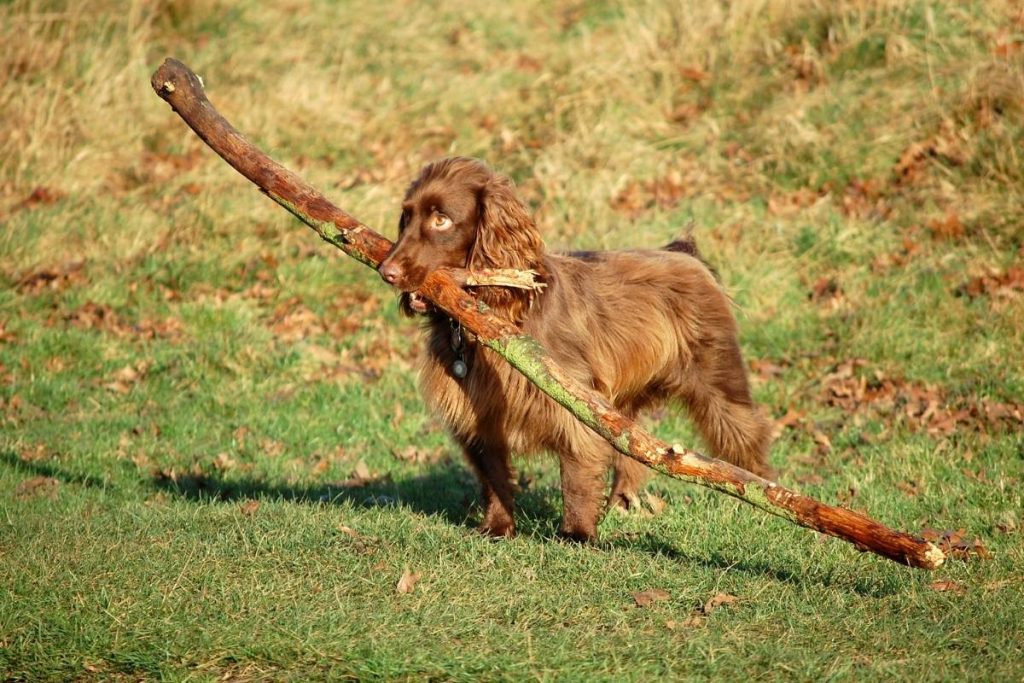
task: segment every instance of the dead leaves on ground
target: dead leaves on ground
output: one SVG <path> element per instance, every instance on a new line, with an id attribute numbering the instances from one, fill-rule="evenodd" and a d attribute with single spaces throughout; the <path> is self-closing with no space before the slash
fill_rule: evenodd
<path id="1" fill-rule="evenodd" d="M 817 395 L 814 400 L 839 409 L 846 415 L 856 418 L 855 425 L 865 418 L 891 423 L 902 423 L 913 431 L 922 431 L 935 437 L 946 437 L 966 428 L 983 434 L 997 429 L 1016 430 L 1024 428 L 1024 403 L 1003 402 L 987 397 L 966 396 L 953 398 L 940 386 L 888 376 L 878 368 L 872 369 L 868 361 L 857 357 L 837 362 L 816 358 L 816 365 L 824 367 L 819 378 L 810 387 L 816 387 Z M 791 408 L 775 421 L 774 437 L 778 437 L 787 430 L 805 431 L 815 442 L 820 453 L 825 454 L 832 451 L 832 442 L 821 427 L 808 418 L 804 411 Z M 751 360 L 753 377 L 770 381 L 782 375 L 792 365 L 787 361 Z"/>
<path id="2" fill-rule="evenodd" d="M 701 609 L 702 614 L 706 616 L 710 615 L 715 610 L 722 606 L 733 604 L 738 601 L 738 598 L 734 595 L 719 592 L 712 596 L 709 600 L 705 602 Z"/>
<path id="3" fill-rule="evenodd" d="M 47 291 L 54 292 L 60 292 L 74 286 L 81 286 L 88 282 L 84 260 L 65 262 L 59 265 L 45 266 L 30 271 L 17 278 L 15 286 L 20 293 L 35 296 Z"/>
<path id="4" fill-rule="evenodd" d="M 240 504 L 239 509 L 243 516 L 250 517 L 256 513 L 260 507 L 260 501 L 252 499 L 249 499 Z"/>
<path id="5" fill-rule="evenodd" d="M 841 286 L 835 278 L 826 276 L 820 278 L 814 283 L 808 296 L 811 301 L 820 305 L 833 309 L 840 308 L 845 301 L 845 296 Z"/>
<path id="6" fill-rule="evenodd" d="M 27 196 L 16 204 L 12 209 L 11 214 L 23 210 L 32 210 L 40 206 L 49 206 L 65 198 L 68 195 L 63 191 L 59 189 L 47 186 L 40 185 L 35 187 Z"/>
<path id="7" fill-rule="evenodd" d="M 144 379 L 151 367 L 151 363 L 147 361 L 141 361 L 133 365 L 127 365 L 116 371 L 111 377 L 103 386 L 110 391 L 120 394 L 127 394 Z"/>
<path id="8" fill-rule="evenodd" d="M 893 169 L 898 184 L 912 184 L 919 181 L 923 177 L 929 160 L 935 159 L 950 165 L 959 166 L 967 161 L 968 155 L 963 146 L 962 141 L 950 121 L 944 121 L 937 133 L 925 139 L 911 144 L 903 151 Z"/>
<path id="9" fill-rule="evenodd" d="M 681 620 L 667 620 L 664 625 L 670 630 L 677 630 L 683 628 L 699 628 L 706 625 L 711 614 L 722 607 L 734 604 L 739 600 L 736 596 L 728 593 L 718 592 L 713 595 L 694 609 L 691 613 Z M 642 609 L 647 608 L 654 604 L 671 600 L 671 594 L 663 589 L 654 588 L 631 593 L 635 606 Z"/>
<path id="10" fill-rule="evenodd" d="M 882 418 L 900 418 L 914 431 L 922 430 L 932 435 L 945 436 L 965 427 L 980 431 L 1001 427 L 1019 430 L 1024 423 L 1024 404 L 1003 403 L 986 398 L 951 400 L 940 387 L 886 376 L 881 370 L 865 371 L 868 364 L 864 359 L 849 359 L 838 364 L 821 381 L 821 398 L 828 405 L 837 407 L 850 414 L 866 414 Z"/>
<path id="11" fill-rule="evenodd" d="M 929 589 L 938 592 L 950 592 L 958 594 L 964 594 L 968 591 L 964 584 L 953 580 L 945 579 L 943 580 L 937 580 L 928 584 Z"/>
<path id="12" fill-rule="evenodd" d="M 173 341 L 180 339 L 184 333 L 184 324 L 176 317 L 158 318 L 149 318 L 134 322 L 127 322 L 108 305 L 90 301 L 77 308 L 59 316 L 59 320 L 72 327 L 82 330 L 95 330 L 119 338 L 127 338 L 132 337 L 145 340 L 162 339 Z M 58 316 L 53 314 L 47 322 L 50 327 L 57 324 Z"/>
<path id="13" fill-rule="evenodd" d="M 431 449 L 425 449 L 414 445 L 410 445 L 402 449 L 393 449 L 392 453 L 396 459 L 406 463 L 415 464 L 435 464 L 445 459 L 445 450 L 441 447 L 435 447 Z"/>
<path id="14" fill-rule="evenodd" d="M 19 483 L 15 490 L 15 496 L 17 499 L 24 500 L 32 498 L 44 497 L 52 500 L 57 498 L 60 481 L 52 477 L 42 476 L 37 476 Z"/>
<path id="15" fill-rule="evenodd" d="M 992 559 L 992 553 L 976 538 L 967 538 L 965 529 L 939 531 L 931 528 L 924 528 L 920 533 L 921 538 L 938 546 L 948 557 L 964 560 L 969 560 L 974 558 L 985 559 Z"/>
<path id="16" fill-rule="evenodd" d="M 364 460 L 360 459 L 355 466 L 346 479 L 331 482 L 327 485 L 332 488 L 347 489 L 361 488 L 390 480 L 390 475 L 372 471 Z"/>
<path id="17" fill-rule="evenodd" d="M 347 292 L 329 301 L 326 312 L 320 315 L 304 305 L 300 298 L 294 297 L 275 306 L 267 321 L 268 328 L 276 338 L 285 343 L 307 342 L 304 351 L 311 363 L 305 377 L 310 380 L 343 382 L 353 378 L 372 380 L 379 378 L 386 370 L 396 368 L 411 369 L 411 359 L 419 350 L 415 345 L 408 350 L 400 350 L 393 342 L 394 336 L 384 329 L 384 320 L 377 314 L 382 304 L 381 297 L 360 292 Z M 337 350 L 330 345 L 320 345 L 311 341 L 321 336 L 334 340 L 350 340 L 348 347 Z M 373 335 L 353 335 L 364 330 L 373 331 Z"/>
<path id="18" fill-rule="evenodd" d="M 654 603 L 669 600 L 671 596 L 666 590 L 660 589 L 649 589 L 643 591 L 635 592 L 631 594 L 634 601 L 637 607 L 644 608 Z"/>
<path id="19" fill-rule="evenodd" d="M 7 329 L 7 322 L 3 320 L 0 320 L 0 345 L 13 342 L 17 339 L 17 334 Z"/>
<path id="20" fill-rule="evenodd" d="M 996 299 L 1002 299 L 1019 296 L 1024 290 L 1024 267 L 1011 267 L 1002 272 L 989 268 L 986 273 L 970 279 L 955 290 L 956 295 L 967 296 L 973 299 L 984 296 Z"/>

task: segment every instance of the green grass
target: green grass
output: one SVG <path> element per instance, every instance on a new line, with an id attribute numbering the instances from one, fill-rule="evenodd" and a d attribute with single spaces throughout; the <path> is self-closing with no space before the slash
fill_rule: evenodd
<path id="1" fill-rule="evenodd" d="M 0 388 L 0 677 L 11 680 L 611 680 L 694 679 L 874 680 L 1021 679 L 1024 623 L 1024 422 L 998 412 L 1024 406 L 1024 291 L 995 283 L 1024 258 L 1021 141 L 1024 137 L 1024 20 L 1014 3 L 911 1 L 674 3 L 393 3 L 168 1 L 67 3 L 15 0 L 0 7 Z M 478 156 L 514 178 L 552 248 L 622 248 L 663 244 L 689 227 L 734 297 L 757 398 L 773 416 L 797 415 L 772 448 L 782 482 L 910 531 L 962 529 L 993 555 L 952 559 L 935 574 L 909 570 L 778 520 L 713 492 L 658 478 L 651 489 L 669 503 L 659 515 L 608 516 L 596 545 L 581 548 L 555 539 L 561 504 L 556 466 L 549 457 L 520 461 L 519 537 L 494 543 L 474 533 L 480 514 L 474 478 L 415 390 L 418 336 L 375 275 L 325 245 L 225 166 L 149 91 L 148 76 L 167 54 L 180 57 L 204 76 L 211 98 L 233 124 L 367 223 L 392 236 L 402 190 L 423 163 L 448 152 Z M 663 439 L 694 442 L 685 419 L 674 408 L 647 420 Z M 876 398 L 849 405 L 839 392 L 862 379 Z M 631 593 L 658 588 L 670 597 L 640 609 Z M 916 142 L 926 147 L 905 178 L 896 169 Z M 406 568 L 422 576 L 409 595 L 395 590 Z M 700 607 L 719 592 L 738 599 L 701 616 Z M 948 235 L 935 227 L 952 214 L 963 228 Z M 987 293 L 969 297 L 964 286 L 984 276 Z M 346 486 L 357 470 L 372 475 L 365 487 Z"/>

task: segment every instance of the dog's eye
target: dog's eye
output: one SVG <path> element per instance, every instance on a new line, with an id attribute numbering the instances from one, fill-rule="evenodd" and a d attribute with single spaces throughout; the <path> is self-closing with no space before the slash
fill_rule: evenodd
<path id="1" fill-rule="evenodd" d="M 452 223 L 450 218 L 443 214 L 435 212 L 431 219 L 431 227 L 435 230 L 445 230 L 451 227 Z"/>

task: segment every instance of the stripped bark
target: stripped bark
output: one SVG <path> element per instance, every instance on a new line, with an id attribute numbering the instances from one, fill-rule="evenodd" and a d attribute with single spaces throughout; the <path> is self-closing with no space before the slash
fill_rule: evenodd
<path id="1" fill-rule="evenodd" d="M 497 286 L 538 291 L 546 287 L 545 283 L 538 280 L 538 274 L 532 270 L 500 269 L 481 268 L 472 271 L 465 269 L 450 269 L 450 273 L 455 283 L 461 286 L 468 287 Z"/>
<path id="2" fill-rule="evenodd" d="M 687 448 L 662 442 L 616 410 L 600 395 L 568 378 L 535 339 L 522 333 L 515 325 L 495 315 L 459 285 L 470 283 L 465 277 L 453 277 L 453 271 L 441 270 L 431 273 L 417 293 L 475 333 L 480 342 L 497 352 L 541 389 L 624 454 L 668 476 L 723 492 L 789 521 L 853 543 L 858 548 L 910 566 L 933 569 L 943 564 L 944 554 L 936 546 L 920 538 L 887 527 L 858 512 L 829 505 L 790 490 L 723 461 L 711 458 Z M 371 230 L 252 145 L 219 114 L 206 97 L 199 78 L 178 60 L 168 59 L 152 76 L 152 87 L 215 152 L 269 196 L 329 242 L 365 265 L 376 268 L 392 246 L 390 241 Z"/>

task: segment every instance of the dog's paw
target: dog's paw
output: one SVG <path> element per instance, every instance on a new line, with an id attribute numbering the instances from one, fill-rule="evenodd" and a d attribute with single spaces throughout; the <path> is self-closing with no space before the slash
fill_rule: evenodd
<path id="1" fill-rule="evenodd" d="M 621 492 L 613 496 L 610 501 L 610 508 L 619 514 L 625 515 L 638 514 L 645 517 L 653 517 L 661 513 L 667 505 L 663 498 L 649 492 L 645 491 L 640 493 L 632 492 Z"/>
<path id="2" fill-rule="evenodd" d="M 624 515 L 640 510 L 642 505 L 640 498 L 636 492 L 620 492 L 612 496 L 610 500 L 610 506 L 612 510 Z"/>
<path id="3" fill-rule="evenodd" d="M 579 525 L 569 528 L 564 526 L 558 531 L 558 535 L 561 539 L 572 543 L 583 544 L 595 542 L 598 537 L 596 527 Z"/>
<path id="4" fill-rule="evenodd" d="M 494 538 L 510 538 L 515 535 L 515 523 L 513 517 L 506 511 L 498 506 L 488 509 L 478 529 L 481 534 Z"/>
<path id="5" fill-rule="evenodd" d="M 512 538 L 515 534 L 515 528 L 513 524 L 493 524 L 483 523 L 478 528 L 478 532 L 485 536 L 495 539 L 499 539 Z"/>

